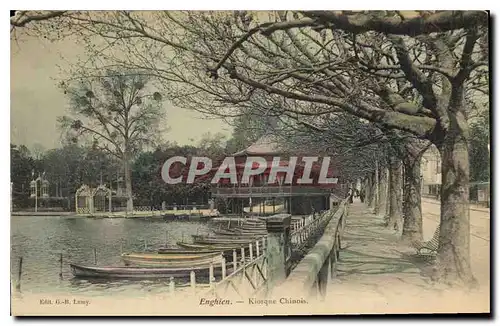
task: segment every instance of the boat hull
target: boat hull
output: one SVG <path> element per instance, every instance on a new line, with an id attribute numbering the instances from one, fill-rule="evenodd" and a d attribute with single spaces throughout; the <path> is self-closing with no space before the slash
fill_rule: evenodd
<path id="1" fill-rule="evenodd" d="M 181 268 L 155 268 L 133 267 L 120 267 L 122 266 L 114 267 L 108 267 L 86 266 L 74 264 L 70 264 L 71 271 L 76 278 L 105 278 L 109 279 L 120 278 L 131 279 L 168 278 L 172 277 L 177 278 L 189 278 L 191 271 L 195 272 L 197 276 L 205 276 L 209 275 L 209 267 Z M 214 268 L 214 276 L 221 276 L 221 268 Z"/>
<path id="2" fill-rule="evenodd" d="M 235 244 L 231 245 L 232 244 L 220 245 L 210 245 L 197 243 L 193 243 L 177 242 L 177 245 L 183 248 L 191 249 L 196 250 L 210 250 L 231 251 L 234 249 L 238 250 L 243 246 Z"/>
<path id="3" fill-rule="evenodd" d="M 231 243 L 245 243 L 258 240 L 259 239 L 265 237 L 261 235 L 222 235 L 208 236 L 196 235 L 192 235 L 192 237 L 195 242 L 197 241 L 208 240 L 221 241 Z"/>
<path id="4" fill-rule="evenodd" d="M 157 250 L 158 255 L 159 254 L 169 254 L 173 253 L 184 254 L 188 254 L 213 253 L 218 253 L 221 251 L 217 250 L 190 250 L 179 248 L 161 248 Z"/>
<path id="5" fill-rule="evenodd" d="M 139 253 L 135 254 L 122 254 L 122 259 L 126 266 L 162 267 L 179 268 L 187 268 L 199 266 L 208 266 L 211 264 L 220 264 L 222 257 L 220 252 L 211 253 L 185 254 L 186 255 L 172 254 L 143 254 Z"/>

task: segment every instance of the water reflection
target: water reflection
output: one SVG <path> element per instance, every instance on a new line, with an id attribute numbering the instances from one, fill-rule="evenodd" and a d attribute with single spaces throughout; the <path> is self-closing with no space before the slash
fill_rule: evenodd
<path id="1" fill-rule="evenodd" d="M 71 292 L 98 295 L 118 293 L 136 295 L 146 292 L 160 293 L 168 290 L 169 279 L 137 280 L 122 279 L 118 280 L 85 280 L 73 278 L 68 263 L 93 264 L 97 257 L 97 264 L 101 266 L 122 264 L 119 256 L 121 252 L 144 251 L 144 239 L 150 252 L 166 244 L 173 246 L 184 237 L 187 241 L 191 234 L 210 232 L 208 223 L 195 221 L 165 221 L 156 219 L 95 219 L 39 216 L 25 217 L 12 216 L 11 221 L 11 270 L 12 280 L 17 280 L 19 258 L 23 257 L 22 291 L 39 293 L 46 292 Z M 63 253 L 63 261 L 62 280 L 59 278 L 61 253 Z M 176 280 L 177 286 L 182 286 L 190 280 Z"/>

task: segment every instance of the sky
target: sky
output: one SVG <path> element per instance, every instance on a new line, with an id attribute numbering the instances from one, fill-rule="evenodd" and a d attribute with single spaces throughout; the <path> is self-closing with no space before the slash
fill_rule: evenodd
<path id="1" fill-rule="evenodd" d="M 64 115 L 67 109 L 67 99 L 57 86 L 58 82 L 61 78 L 60 67 L 65 68 L 78 56 L 84 55 L 83 48 L 71 40 L 66 40 L 53 43 L 44 39 L 18 34 L 16 40 L 11 39 L 11 87 L 10 91 L 11 103 L 11 143 L 18 144 L 23 144 L 32 149 L 35 144 L 41 145 L 43 149 L 48 149 L 60 147 L 60 134 L 56 120 L 58 116 Z M 163 136 L 164 140 L 181 144 L 195 144 L 206 132 L 231 134 L 231 127 L 220 120 L 209 119 L 196 112 L 176 107 L 165 102 L 166 120 L 169 129 Z"/>

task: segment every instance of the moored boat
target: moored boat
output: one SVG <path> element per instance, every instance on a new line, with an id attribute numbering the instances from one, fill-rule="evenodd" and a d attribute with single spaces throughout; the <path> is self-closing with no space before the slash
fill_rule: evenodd
<path id="1" fill-rule="evenodd" d="M 86 266 L 74 264 L 70 264 L 71 271 L 75 277 L 86 278 L 139 278 L 143 279 L 148 278 L 162 278 L 177 277 L 186 278 L 190 276 L 191 270 L 195 272 L 197 276 L 201 275 L 205 276 L 209 274 L 209 268 L 206 266 L 187 268 L 152 268 L 123 266 L 107 266 L 103 267 L 93 266 Z M 218 276 L 221 275 L 221 268 L 214 268 L 214 276 Z"/>
<path id="2" fill-rule="evenodd" d="M 196 238 L 194 242 L 197 244 L 219 245 L 226 245 L 247 246 L 251 243 L 253 243 L 258 239 L 256 238 L 238 239 L 234 239 L 212 238 L 200 236 L 201 237 Z"/>
<path id="3" fill-rule="evenodd" d="M 268 233 L 267 230 L 249 229 L 235 228 L 230 230 L 242 234 L 266 234 Z"/>
<path id="4" fill-rule="evenodd" d="M 243 246 L 236 244 L 228 244 L 210 245 L 198 243 L 193 243 L 177 242 L 177 245 L 183 248 L 191 249 L 196 250 L 219 250 L 223 251 L 236 249 L 238 250 Z"/>
<path id="5" fill-rule="evenodd" d="M 259 228 L 246 226 L 242 225 L 244 226 L 239 226 L 232 228 L 235 230 L 245 231 L 250 232 L 267 232 L 267 229 L 265 228 Z"/>
<path id="6" fill-rule="evenodd" d="M 218 235 L 214 236 L 196 235 L 192 235 L 193 240 L 196 244 L 196 242 L 205 241 L 210 241 L 215 242 L 219 241 L 222 243 L 235 243 L 237 244 L 242 243 L 246 243 L 259 240 L 260 239 L 264 237 L 265 236 L 259 235 L 253 235 L 247 234 L 249 235 Z"/>
<path id="7" fill-rule="evenodd" d="M 220 252 L 210 253 L 186 254 L 161 254 L 139 253 L 127 253 L 120 255 L 125 265 L 157 267 L 190 267 L 214 264 L 220 264 L 222 256 Z"/>
<path id="8" fill-rule="evenodd" d="M 239 232 L 229 229 L 222 229 L 220 230 L 215 230 L 212 232 L 216 235 L 229 235 L 236 236 L 240 234 Z"/>
<path id="9" fill-rule="evenodd" d="M 191 254 L 210 253 L 216 253 L 221 251 L 219 250 L 189 250 L 181 248 L 159 248 L 157 251 L 158 254 L 176 254 L 174 253 L 181 254 Z"/>

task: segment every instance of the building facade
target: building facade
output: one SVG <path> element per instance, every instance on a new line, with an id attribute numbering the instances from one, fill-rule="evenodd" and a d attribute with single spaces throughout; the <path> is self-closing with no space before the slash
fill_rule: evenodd
<path id="1" fill-rule="evenodd" d="M 235 214 L 252 213 L 263 215 L 276 213 L 276 207 L 285 212 L 296 215 L 305 215 L 326 210 L 340 201 L 346 191 L 342 186 L 342 181 L 332 167 L 328 172 L 328 178 L 337 178 L 337 184 L 319 184 L 317 180 L 320 172 L 319 164 L 312 167 L 310 177 L 314 180 L 312 184 L 302 185 L 296 181 L 302 176 L 304 167 L 300 162 L 300 156 L 295 152 L 293 156 L 299 156 L 291 183 L 284 183 L 285 173 L 278 173 L 276 180 L 270 182 L 269 176 L 274 156 L 280 158 L 280 165 L 287 166 L 290 155 L 279 148 L 278 143 L 274 140 L 272 135 L 265 135 L 247 148 L 232 155 L 235 161 L 238 180 L 237 184 L 222 181 L 212 188 L 212 196 L 216 202 L 225 202 L 230 212 Z M 267 167 L 263 173 L 250 177 L 248 183 L 243 183 L 241 178 L 248 157 L 261 157 L 266 159 Z M 271 205 L 272 209 L 266 211 L 265 207 Z M 223 211 L 221 207 L 216 208 Z"/>
<path id="2" fill-rule="evenodd" d="M 422 190 L 422 194 L 427 195 L 439 196 L 442 175 L 441 174 L 441 157 L 439 151 L 433 144 L 423 155 L 421 160 Z"/>

